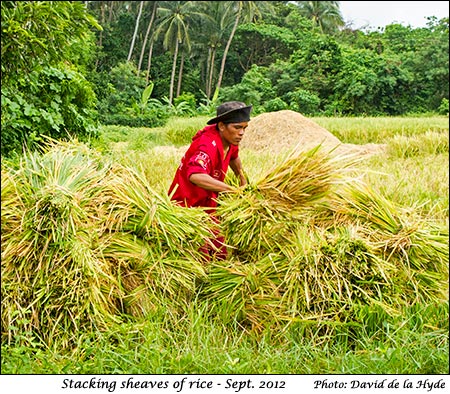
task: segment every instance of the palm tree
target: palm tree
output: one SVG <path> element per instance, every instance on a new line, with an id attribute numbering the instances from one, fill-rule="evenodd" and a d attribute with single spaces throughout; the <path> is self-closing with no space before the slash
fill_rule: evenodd
<path id="1" fill-rule="evenodd" d="M 312 20 L 320 29 L 324 33 L 333 33 L 337 31 L 339 27 L 345 26 L 345 22 L 339 8 L 339 1 L 294 1 L 293 3 L 298 6 L 301 14 L 305 17 Z"/>
<path id="2" fill-rule="evenodd" d="M 261 10 L 263 6 L 267 8 L 271 7 L 270 2 L 258 1 L 231 1 L 226 3 L 228 8 L 229 6 L 229 11 L 234 12 L 235 17 L 233 25 L 225 47 L 222 59 L 219 73 L 218 80 L 216 87 L 217 92 L 220 88 L 224 72 L 226 60 L 230 46 L 237 28 L 241 20 L 244 22 L 250 22 L 261 16 Z"/>
<path id="3" fill-rule="evenodd" d="M 208 101 L 212 95 L 214 77 L 217 77 L 215 66 L 217 52 L 225 40 L 224 36 L 232 25 L 234 21 L 234 16 L 231 7 L 225 2 L 213 1 L 211 2 L 200 2 L 201 9 L 204 16 L 199 20 L 197 24 L 193 25 L 195 30 L 197 39 L 193 46 L 196 55 L 199 59 L 198 62 L 204 72 L 205 90 L 205 95 Z"/>
<path id="4" fill-rule="evenodd" d="M 189 20 L 198 13 L 194 11 L 194 2 L 190 1 L 172 1 L 170 2 L 164 2 L 167 7 L 162 7 L 158 8 L 158 12 L 161 14 L 162 18 L 156 30 L 154 39 L 156 40 L 159 35 L 162 31 L 165 31 L 164 35 L 163 44 L 164 49 L 173 53 L 173 58 L 169 98 L 169 103 L 172 104 L 173 100 L 173 94 L 175 77 L 177 60 L 180 45 L 183 44 L 189 54 L 191 48 L 188 25 Z"/>
<path id="5" fill-rule="evenodd" d="M 145 50 L 150 32 L 156 15 L 156 11 L 158 6 L 158 2 L 157 1 L 153 1 L 153 6 L 151 15 L 149 21 L 144 39 L 142 46 L 139 60 L 137 70 L 138 68 L 138 73 L 140 72 L 144 55 Z"/>

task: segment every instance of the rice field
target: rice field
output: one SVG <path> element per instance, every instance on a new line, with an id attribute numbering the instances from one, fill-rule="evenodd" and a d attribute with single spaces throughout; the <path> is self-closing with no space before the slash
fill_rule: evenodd
<path id="1" fill-rule="evenodd" d="M 250 185 L 236 193 L 223 195 L 219 202 L 220 224 L 214 223 L 202 209 L 187 209 L 172 205 L 166 193 L 186 144 L 207 119 L 175 119 L 164 128 L 150 129 L 103 127 L 101 139 L 88 146 L 75 141 L 64 143 L 51 142 L 43 152 L 26 152 L 20 160 L 2 163 L 2 374 L 81 374 L 86 373 L 169 374 L 448 374 L 448 118 L 442 118 L 312 119 L 346 143 L 386 143 L 387 150 L 365 157 L 327 152 L 321 146 L 308 150 L 295 149 L 288 153 L 240 151 Z M 229 258 L 205 263 L 199 250 L 217 230 L 222 232 L 229 247 Z M 226 182 L 235 182 L 230 173 Z"/>

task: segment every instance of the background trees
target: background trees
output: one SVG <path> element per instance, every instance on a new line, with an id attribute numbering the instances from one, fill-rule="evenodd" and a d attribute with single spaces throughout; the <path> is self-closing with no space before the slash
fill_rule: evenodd
<path id="1" fill-rule="evenodd" d="M 1 3 L 2 32 L 1 37 L 1 76 L 2 80 L 1 121 L 2 126 L 1 141 L 1 154 L 7 155 L 15 151 L 20 151 L 24 145 L 31 146 L 40 141 L 43 134 L 57 138 L 63 138 L 71 134 L 78 135 L 81 139 L 96 135 L 95 95 L 92 87 L 84 75 L 93 57 L 95 50 L 93 29 L 99 30 L 101 27 L 93 16 L 86 12 L 85 6 L 80 2 L 63 1 L 59 2 L 7 1 Z"/>
<path id="2" fill-rule="evenodd" d="M 270 2 L 162 1 L 94 1 L 52 2 L 11 1 L 2 3 L 2 153 L 21 149 L 24 142 L 38 141 L 41 134 L 60 136 L 64 134 L 87 136 L 95 134 L 96 122 L 151 125 L 158 124 L 171 114 L 213 113 L 217 100 L 233 99 L 253 103 L 256 112 L 289 108 L 309 115 L 398 115 L 411 113 L 448 112 L 448 17 L 440 20 L 430 15 L 428 27 L 417 29 L 396 24 L 374 31 L 353 30 L 344 26 L 338 2 L 300 2 L 274 1 Z M 151 99 L 142 102 L 143 91 L 151 83 Z"/>

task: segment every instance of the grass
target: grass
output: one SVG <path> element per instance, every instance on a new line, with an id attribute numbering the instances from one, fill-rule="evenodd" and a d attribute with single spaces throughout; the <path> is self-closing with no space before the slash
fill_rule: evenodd
<path id="1" fill-rule="evenodd" d="M 58 349 L 48 350 L 26 346 L 11 348 L 2 346 L 2 373 L 43 374 L 233 374 L 421 374 L 448 374 L 448 345 L 447 338 L 448 326 L 442 321 L 449 310 L 441 306 L 426 306 L 406 312 L 402 318 L 384 320 L 381 327 L 362 335 L 360 340 L 351 346 L 344 340 L 344 336 L 331 338 L 325 343 L 317 343 L 312 339 L 303 337 L 301 327 L 293 327 L 281 337 L 268 331 L 258 338 L 245 334 L 238 326 L 234 331 L 209 318 L 206 306 L 194 303 L 188 307 L 184 317 L 179 320 L 165 315 L 163 310 L 138 324 L 117 326 L 105 333 L 94 335 L 87 333 L 81 337 L 77 346 L 71 352 L 61 353 Z M 430 322 L 437 327 L 426 327 Z"/>
<path id="2" fill-rule="evenodd" d="M 81 330 L 74 335 L 75 342 L 64 350 L 55 342 L 44 347 L 32 330 L 19 330 L 20 325 L 32 326 L 31 317 L 25 314 L 8 328 L 14 340 L 10 346 L 2 336 L 2 374 L 11 374 L 287 374 L 448 374 L 448 299 L 440 303 L 422 302 L 403 306 L 398 314 L 390 314 L 375 306 L 354 310 L 359 319 L 357 325 L 325 324 L 318 329 L 306 321 L 297 321 L 280 331 L 267 329 L 255 332 L 240 324 L 238 320 L 218 318 L 208 301 L 192 299 L 174 310 L 170 299 L 151 309 L 144 319 L 140 317 L 134 320 L 123 319 L 120 324 L 110 324 L 107 330 Z M 382 143 L 388 146 L 387 152 L 368 158 L 361 164 L 373 192 L 384 196 L 395 204 L 412 209 L 427 222 L 448 228 L 448 117 L 431 117 L 427 118 L 322 118 L 312 119 L 347 143 Z M 167 127 L 155 129 L 103 128 L 101 140 L 93 144 L 105 158 L 118 164 L 136 167 L 144 176 L 148 185 L 133 196 L 134 204 L 127 207 L 135 213 L 137 226 L 144 218 L 148 187 L 162 194 L 166 192 L 182 153 L 181 147 L 188 144 L 194 132 L 203 126 L 207 118 L 175 119 Z M 258 153 L 244 149 L 240 154 L 250 180 L 260 180 L 268 170 L 281 163 L 283 159 L 268 152 Z M 67 170 L 64 180 L 75 196 L 79 187 L 87 187 Z M 15 215 L 5 222 L 2 216 L 2 230 L 19 216 L 21 208 L 12 201 L 10 207 Z M 70 220 L 82 220 L 77 216 L 67 216 L 65 234 L 54 233 L 56 238 L 71 235 Z M 136 248 L 136 257 L 144 249 L 140 242 L 126 238 L 119 238 Z M 83 246 L 95 239 L 78 239 L 79 234 L 73 234 L 73 245 Z M 14 178 L 2 183 L 2 197 L 14 185 Z M 76 215 L 78 206 L 88 202 L 74 199 L 70 213 Z M 131 193 L 122 184 L 109 193 Z M 30 213 L 37 215 L 41 206 L 29 203 Z M 30 173 L 30 184 L 40 181 Z M 284 253 L 295 258 L 295 248 Z M 177 244 L 176 235 L 166 241 Z M 159 230 L 166 234 L 172 234 L 168 228 Z M 45 292 L 38 292 L 39 297 L 45 297 Z M 46 195 L 38 194 L 38 202 Z M 261 264 L 271 264 L 270 258 Z M 295 236 L 303 237 L 299 230 Z M 261 280 L 274 281 L 261 276 Z M 421 251 L 416 250 L 419 260 Z"/>
<path id="3" fill-rule="evenodd" d="M 417 136 L 422 134 L 433 133 L 448 134 L 449 124 L 448 117 L 442 116 L 430 116 L 426 117 L 360 117 L 328 118 L 320 117 L 312 118 L 316 123 L 325 128 L 338 138 L 341 142 L 346 143 L 364 144 L 367 143 L 386 143 L 391 137 L 406 137 Z"/>

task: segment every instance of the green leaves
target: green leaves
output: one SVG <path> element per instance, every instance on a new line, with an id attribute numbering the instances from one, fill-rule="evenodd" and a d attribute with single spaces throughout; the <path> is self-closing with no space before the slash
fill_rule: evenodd
<path id="1" fill-rule="evenodd" d="M 2 76 L 3 82 L 10 83 L 12 79 L 25 75 L 45 65 L 53 65 L 65 60 L 70 60 L 72 53 L 72 44 L 78 41 L 84 41 L 85 47 L 89 36 L 91 27 L 102 29 L 93 17 L 87 13 L 83 3 L 65 1 L 57 2 L 39 2 L 26 1 L 18 2 L 1 3 L 2 18 L 2 33 L 1 37 L 2 47 L 1 53 L 2 59 Z"/>
<path id="2" fill-rule="evenodd" d="M 68 68 L 59 68 L 49 67 L 28 74 L 27 79 L 21 79 L 15 87 L 2 87 L 2 154 L 7 156 L 15 152 L 20 152 L 25 145 L 29 148 L 34 148 L 40 140 L 40 136 L 44 135 L 55 138 L 66 139 L 70 136 L 75 136 L 81 141 L 96 135 L 96 113 L 95 108 L 96 98 L 91 86 L 82 75 Z"/>

